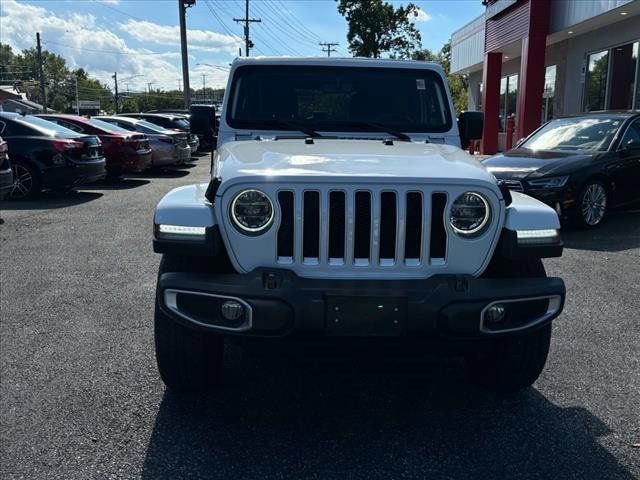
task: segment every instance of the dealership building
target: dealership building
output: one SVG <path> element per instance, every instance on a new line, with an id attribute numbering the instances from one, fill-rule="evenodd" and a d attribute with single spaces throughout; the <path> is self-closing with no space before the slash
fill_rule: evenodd
<path id="1" fill-rule="evenodd" d="M 482 153 L 491 154 L 508 146 L 507 133 L 515 120 L 515 129 L 511 138 L 520 138 L 529 134 L 543 122 L 557 116 L 582 112 L 605 110 L 640 110 L 640 0 L 487 0 L 484 14 L 453 33 L 451 40 L 452 51 L 451 72 L 466 75 L 469 81 L 469 110 L 482 110 L 485 115 L 485 129 L 481 146 Z"/>

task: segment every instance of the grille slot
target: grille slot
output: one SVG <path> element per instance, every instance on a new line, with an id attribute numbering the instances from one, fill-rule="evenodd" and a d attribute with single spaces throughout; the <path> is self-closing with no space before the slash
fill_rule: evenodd
<path id="1" fill-rule="evenodd" d="M 303 218 L 303 258 L 305 263 L 318 263 L 319 259 L 320 225 L 320 195 L 318 191 L 304 191 Z"/>
<path id="2" fill-rule="evenodd" d="M 432 264 L 444 263 L 446 255 L 446 248 L 447 236 L 444 221 L 444 216 L 447 199 L 447 195 L 444 193 L 432 193 L 431 235 L 430 244 L 430 260 Z"/>
<path id="3" fill-rule="evenodd" d="M 278 231 L 277 242 L 277 253 L 279 260 L 293 262 L 294 247 L 294 193 L 291 191 L 282 191 L 278 193 L 278 201 L 280 206 L 281 216 L 280 226 Z"/>
<path id="4" fill-rule="evenodd" d="M 405 262 L 408 264 L 416 264 L 420 262 L 423 230 L 423 209 L 422 194 L 419 192 L 408 192 L 406 195 L 406 230 L 404 250 Z"/>
<path id="5" fill-rule="evenodd" d="M 395 192 L 382 192 L 380 196 L 380 203 L 381 207 L 380 216 L 380 245 L 379 256 L 381 265 L 388 264 L 393 264 L 395 259 L 397 227 L 397 202 Z"/>
<path id="6" fill-rule="evenodd" d="M 331 191 L 329 197 L 329 262 L 332 263 L 343 263 L 345 254 L 345 236 L 346 206 L 345 193 L 340 191 Z"/>
<path id="7" fill-rule="evenodd" d="M 369 192 L 365 191 L 356 191 L 355 196 L 355 210 L 354 233 L 354 258 L 356 265 L 367 265 L 369 260 L 371 251 L 371 196 Z"/>
<path id="8" fill-rule="evenodd" d="M 408 275 L 418 275 L 427 267 L 439 268 L 449 266 L 449 239 L 445 216 L 449 195 L 443 192 L 425 191 L 415 187 L 404 188 L 374 187 L 367 190 L 336 185 L 322 191 L 300 187 L 290 187 L 285 190 L 278 190 L 275 195 L 279 209 L 279 222 L 274 239 L 277 243 L 274 247 L 277 264 L 301 266 L 320 271 L 330 269 L 340 276 L 343 268 L 355 267 L 365 275 L 375 271 L 386 271 L 400 277 L 404 269 Z"/>

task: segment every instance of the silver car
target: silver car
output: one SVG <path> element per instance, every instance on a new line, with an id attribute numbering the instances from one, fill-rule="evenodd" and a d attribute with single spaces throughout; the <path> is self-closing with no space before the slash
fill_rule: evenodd
<path id="1" fill-rule="evenodd" d="M 181 165 L 191 159 L 191 148 L 187 141 L 187 137 L 185 133 L 167 129 L 141 119 L 128 117 L 112 116 L 100 116 L 93 118 L 98 118 L 103 121 L 110 123 L 128 131 L 138 131 L 146 134 L 149 139 L 150 145 L 152 149 L 152 163 L 154 167 L 173 165 Z"/>

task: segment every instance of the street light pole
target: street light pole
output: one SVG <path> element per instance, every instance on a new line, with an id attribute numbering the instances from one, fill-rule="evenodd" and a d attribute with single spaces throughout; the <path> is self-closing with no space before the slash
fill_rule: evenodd
<path id="1" fill-rule="evenodd" d="M 196 0 L 178 0 L 179 8 L 180 32 L 181 48 L 183 83 L 183 93 L 185 109 L 189 109 L 191 103 L 190 92 L 188 58 L 187 43 L 186 18 L 186 9 L 194 5 Z"/>
<path id="2" fill-rule="evenodd" d="M 79 115 L 80 115 L 79 103 L 78 84 L 78 79 L 77 75 L 74 76 L 75 82 L 75 88 L 76 108 L 76 114 Z"/>
<path id="3" fill-rule="evenodd" d="M 119 106 L 118 84 L 117 77 L 117 72 L 114 72 L 114 74 L 112 77 L 114 80 L 115 89 L 114 87 L 115 94 L 114 96 L 115 100 L 115 113 L 118 114 Z"/>

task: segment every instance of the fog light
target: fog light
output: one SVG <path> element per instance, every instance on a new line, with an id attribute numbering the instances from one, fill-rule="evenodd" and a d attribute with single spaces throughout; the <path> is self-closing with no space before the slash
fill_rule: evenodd
<path id="1" fill-rule="evenodd" d="M 231 321 L 237 320 L 243 316 L 244 312 L 243 306 L 240 302 L 233 300 L 228 300 L 223 303 L 221 307 L 221 313 L 224 318 Z"/>
<path id="2" fill-rule="evenodd" d="M 498 323 L 504 320 L 506 311 L 504 305 L 500 304 L 496 304 L 489 307 L 485 312 L 485 321 L 490 324 Z"/>

